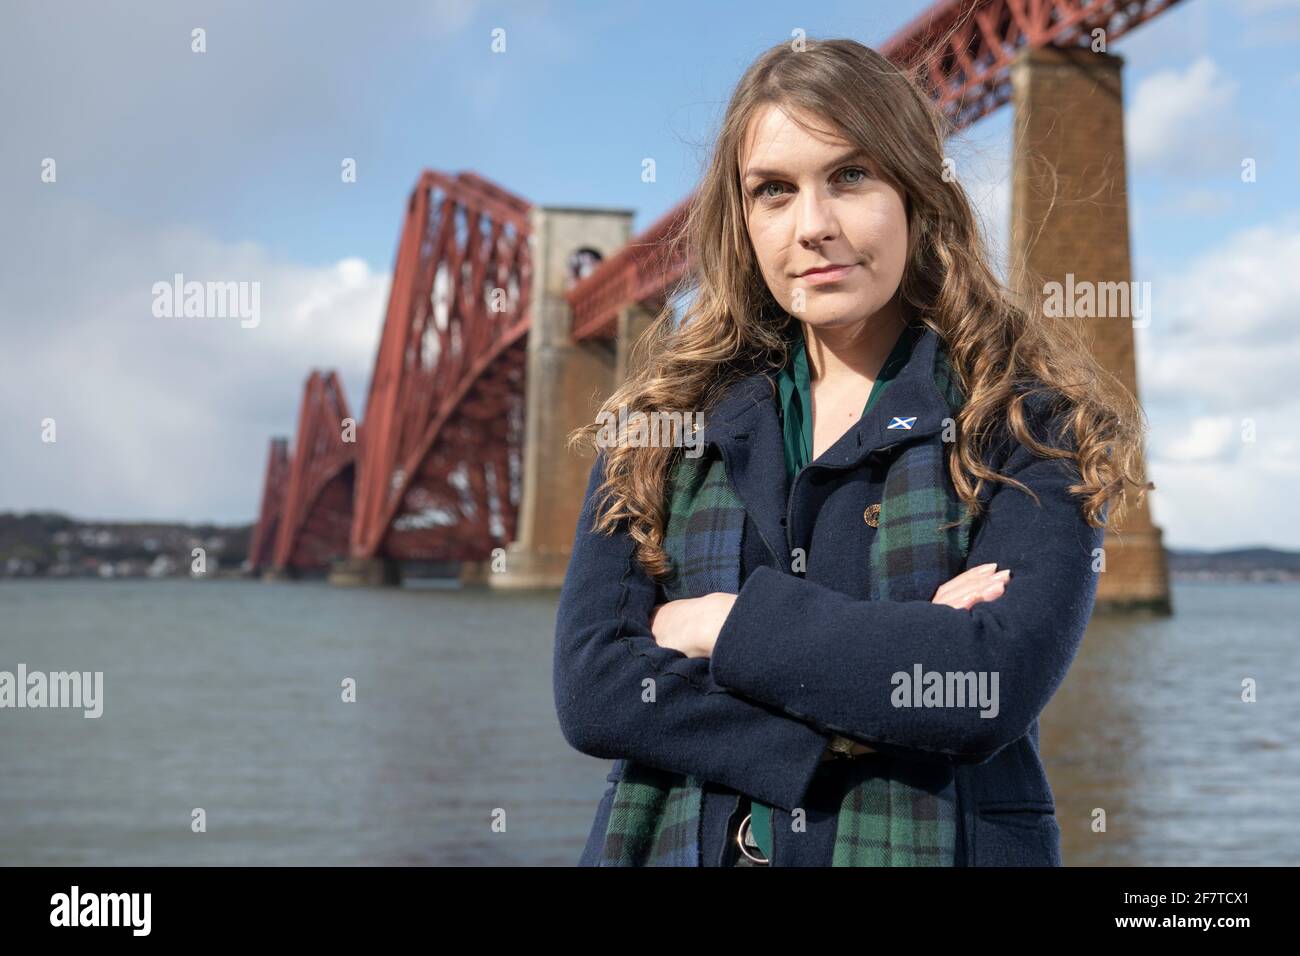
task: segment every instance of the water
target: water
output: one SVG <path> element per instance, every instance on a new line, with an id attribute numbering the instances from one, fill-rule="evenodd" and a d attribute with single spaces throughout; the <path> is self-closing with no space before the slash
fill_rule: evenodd
<path id="1" fill-rule="evenodd" d="M 1195 583 L 1174 585 L 1175 617 L 1095 615 L 1075 664 L 1045 712 L 1040 743 L 1061 826 L 1063 855 L 1067 865 L 1295 865 L 1300 862 L 1300 660 L 1300 588 L 1286 585 Z M 1092 813 L 1097 807 L 1106 810 L 1106 833 L 1092 832 Z M 1255 681 L 1257 702 L 1242 702 L 1244 678 Z"/>
<path id="2" fill-rule="evenodd" d="M 571 865 L 581 852 L 609 763 L 576 753 L 562 739 L 554 713 L 550 668 L 557 592 L 339 589 L 316 583 L 35 581 L 0 583 L 0 669 L 104 671 L 104 717 L 86 720 L 80 710 L 0 710 L 0 864 L 168 865 L 367 864 Z M 1300 860 L 1300 677 L 1295 666 L 1300 587 L 1195 583 L 1175 586 L 1176 617 L 1095 617 L 1076 665 L 1042 719 L 1043 755 L 1057 800 L 1066 864 L 1293 864 Z M 1239 701 L 1244 676 L 1258 680 L 1258 703 Z M 1107 811 L 1107 833 L 1091 832 L 1092 809 Z M 341 681 L 356 681 L 357 703 L 343 703 Z M 191 832 L 195 807 L 206 811 L 206 833 Z M 492 829 L 504 810 L 505 833 Z"/>

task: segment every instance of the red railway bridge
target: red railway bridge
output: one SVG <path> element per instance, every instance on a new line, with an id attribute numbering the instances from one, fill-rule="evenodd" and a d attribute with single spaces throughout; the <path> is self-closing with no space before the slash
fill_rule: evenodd
<path id="1" fill-rule="evenodd" d="M 566 433 L 590 418 L 626 371 L 629 347 L 689 277 L 691 266 L 679 238 L 690 196 L 635 239 L 630 234 L 632 211 L 535 206 L 475 173 L 423 172 L 407 202 L 384 324 L 361 424 L 352 420 L 337 374 L 313 370 L 306 381 L 295 441 L 272 439 L 249 561 L 254 570 L 280 577 L 327 572 L 336 583 L 395 583 L 410 561 L 457 565 L 463 580 L 505 587 L 556 587 L 562 582 L 589 464 L 565 451 Z M 1012 259 L 1050 280 L 1131 281 L 1123 127 L 1122 62 L 1105 47 L 1180 0 L 947 0 L 935 4 L 879 49 L 921 82 L 958 131 L 1010 101 L 1015 109 L 1012 161 Z M 1161 537 L 1143 503 L 1107 535 L 1108 570 L 1097 600 L 1110 605 L 1169 607 Z M 1126 323 L 1096 324 L 1092 348 L 1107 367 L 1137 394 L 1132 328 Z M 1039 185 L 1045 163 L 1052 169 L 1050 194 Z"/>

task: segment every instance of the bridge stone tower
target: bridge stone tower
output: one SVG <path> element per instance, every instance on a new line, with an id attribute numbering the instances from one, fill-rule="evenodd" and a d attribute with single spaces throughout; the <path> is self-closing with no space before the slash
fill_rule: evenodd
<path id="1" fill-rule="evenodd" d="M 593 420 L 601 404 L 612 392 L 624 366 L 616 339 L 573 340 L 572 313 L 564 294 L 572 283 L 575 254 L 591 249 L 606 259 L 625 246 L 630 238 L 634 211 L 543 207 L 532 209 L 533 261 L 533 316 L 527 343 L 526 419 L 523 449 L 522 500 L 515 540 L 506 551 L 505 570 L 492 573 L 489 563 L 466 567 L 461 579 L 467 583 L 480 582 L 496 588 L 557 588 L 562 585 L 593 458 L 570 452 L 565 443 L 571 430 Z M 633 317 L 620 322 L 619 333 L 641 326 Z"/>
<path id="2" fill-rule="evenodd" d="M 1123 124 L 1122 59 L 1083 48 L 1022 48 L 1011 70 L 1015 114 L 1014 125 L 1011 249 L 1013 276 L 1027 267 L 1031 275 L 1067 286 L 1066 274 L 1073 274 L 1073 282 L 1128 283 L 1132 280 Z M 1104 541 L 1106 564 L 1097 595 L 1097 608 L 1148 608 L 1165 613 L 1172 612 L 1161 530 L 1154 525 L 1145 498 L 1139 507 L 1130 506 L 1121 526 L 1108 529 Z M 1087 325 L 1093 353 L 1134 395 L 1138 395 L 1132 317 L 1078 318 Z"/>

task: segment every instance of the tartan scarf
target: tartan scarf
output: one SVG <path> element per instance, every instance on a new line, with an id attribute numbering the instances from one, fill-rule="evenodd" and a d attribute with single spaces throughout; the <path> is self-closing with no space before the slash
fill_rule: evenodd
<path id="1" fill-rule="evenodd" d="M 832 866 L 955 866 L 956 809 L 953 767 L 925 764 L 876 753 L 841 762 L 847 775 L 836 825 Z M 937 569 L 943 582 L 961 571 L 969 548 L 970 525 L 963 504 L 948 483 L 942 443 L 926 440 L 905 445 L 889 466 L 884 482 L 878 526 L 869 551 L 870 600 L 931 600 Z M 740 589 L 741 538 L 745 521 L 744 506 L 730 484 L 716 447 L 708 455 L 678 458 L 668 482 L 669 512 L 664 544 L 675 571 L 664 585 L 668 601 L 719 591 L 736 594 Z M 626 761 L 615 792 L 598 866 L 701 866 L 702 778 Z M 941 343 L 935 352 L 934 381 L 954 416 L 964 400 Z M 940 525 L 960 520 L 958 527 L 942 529 Z"/>

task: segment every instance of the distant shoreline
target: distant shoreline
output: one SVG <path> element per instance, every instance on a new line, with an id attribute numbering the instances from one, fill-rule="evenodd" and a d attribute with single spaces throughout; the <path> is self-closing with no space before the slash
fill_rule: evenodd
<path id="1" fill-rule="evenodd" d="M 0 579 L 230 579 L 248 576 L 247 561 L 253 526 L 156 522 L 109 522 L 77 520 L 62 514 L 0 512 Z M 1212 551 L 1165 549 L 1170 580 L 1272 583 L 1300 583 L 1300 552 L 1258 547 Z M 193 574 L 197 548 L 202 554 L 203 574 Z"/>

